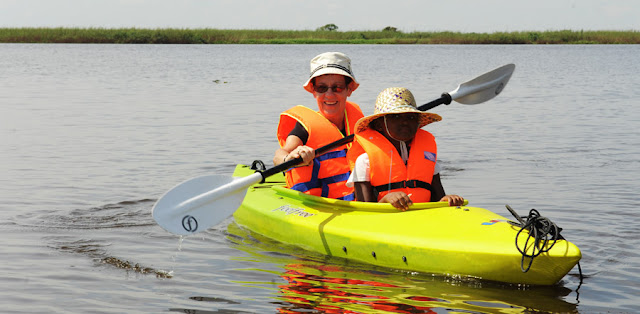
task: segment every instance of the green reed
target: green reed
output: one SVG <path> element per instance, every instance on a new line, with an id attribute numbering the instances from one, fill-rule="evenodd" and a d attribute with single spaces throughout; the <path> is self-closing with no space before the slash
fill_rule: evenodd
<path id="1" fill-rule="evenodd" d="M 178 29 L 102 28 L 0 28 L 0 43 L 106 43 L 129 44 L 640 44 L 640 31 L 577 31 L 569 30 L 480 33 L 442 32 L 412 32 L 408 33 L 396 31 L 344 31 L 244 30 L 202 29 Z"/>

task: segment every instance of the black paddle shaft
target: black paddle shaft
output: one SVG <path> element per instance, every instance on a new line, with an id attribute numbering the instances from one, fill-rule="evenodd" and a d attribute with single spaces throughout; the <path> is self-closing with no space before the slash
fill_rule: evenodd
<path id="1" fill-rule="evenodd" d="M 426 104 L 419 106 L 421 107 L 416 108 L 421 111 L 426 111 L 436 107 L 442 104 L 444 104 L 448 105 L 452 102 L 452 98 L 449 93 L 443 93 L 441 97 Z"/>
<path id="2" fill-rule="evenodd" d="M 303 159 L 299 156 L 298 158 L 290 160 L 279 165 L 261 172 L 263 178 L 262 182 L 268 177 L 280 172 L 286 171 L 286 170 L 302 163 Z M 321 155 L 337 147 L 344 145 L 353 141 L 354 135 L 352 134 L 334 142 L 330 143 L 315 150 L 316 157 Z"/>

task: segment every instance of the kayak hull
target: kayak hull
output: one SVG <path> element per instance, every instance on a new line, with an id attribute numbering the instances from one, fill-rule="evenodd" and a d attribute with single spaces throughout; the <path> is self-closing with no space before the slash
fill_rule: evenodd
<path id="1" fill-rule="evenodd" d="M 581 251 L 572 243 L 565 240 L 558 240 L 550 251 L 541 254 L 535 258 L 528 272 L 522 272 L 521 262 L 526 269 L 530 260 L 523 257 L 516 247 L 516 236 L 520 228 L 510 224 L 506 218 L 482 208 L 466 206 L 451 207 L 441 202 L 414 204 L 410 210 L 403 212 L 397 210 L 389 204 L 350 202 L 312 196 L 285 188 L 283 176 L 274 175 L 265 182 L 254 185 L 249 188 L 242 204 L 234 214 L 236 223 L 252 231 L 281 242 L 324 254 L 395 269 L 460 277 L 469 277 L 510 283 L 544 285 L 555 284 L 570 271 L 581 258 Z M 237 165 L 234 177 L 244 177 L 255 172 L 245 165 Z M 526 231 L 517 239 L 521 248 L 532 245 L 532 238 L 526 244 Z"/>

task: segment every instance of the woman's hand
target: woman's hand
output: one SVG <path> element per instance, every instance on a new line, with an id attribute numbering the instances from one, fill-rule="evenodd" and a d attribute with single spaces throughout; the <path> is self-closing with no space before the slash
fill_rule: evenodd
<path id="1" fill-rule="evenodd" d="M 464 202 L 464 200 L 461 196 L 455 195 L 446 195 L 440 199 L 441 202 L 445 202 L 444 201 L 448 202 L 449 206 L 462 206 Z"/>
<path id="2" fill-rule="evenodd" d="M 292 159 L 297 159 L 295 158 L 301 157 L 303 160 L 303 164 L 302 162 L 301 166 L 306 166 L 310 164 L 312 164 L 311 163 L 315 157 L 315 150 L 310 147 L 302 145 L 297 147 L 291 151 L 288 155 L 286 155 L 283 162 L 286 162 Z"/>
<path id="3" fill-rule="evenodd" d="M 413 203 L 410 198 L 411 194 L 407 195 L 405 192 L 400 191 L 396 192 L 392 192 L 385 195 L 379 202 L 382 203 L 389 203 L 398 209 L 402 211 L 406 211 Z"/>

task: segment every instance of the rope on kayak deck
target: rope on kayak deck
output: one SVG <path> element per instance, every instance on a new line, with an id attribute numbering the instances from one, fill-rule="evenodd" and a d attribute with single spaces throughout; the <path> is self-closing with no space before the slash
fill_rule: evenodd
<path id="1" fill-rule="evenodd" d="M 549 251 L 555 244 L 557 240 L 564 240 L 561 234 L 562 228 L 559 227 L 549 219 L 540 215 L 540 213 L 535 209 L 531 209 L 525 220 L 519 215 L 508 205 L 505 206 L 520 223 L 510 222 L 510 223 L 521 228 L 517 233 L 515 242 L 517 250 L 522 254 L 521 265 L 522 272 L 526 272 L 531 268 L 534 258 L 541 254 Z M 518 243 L 518 239 L 524 230 L 528 230 L 528 235 L 524 245 L 524 251 Z M 529 245 L 530 238 L 534 238 L 534 242 L 532 246 L 531 254 L 527 254 L 526 250 Z M 526 268 L 524 266 L 525 258 L 529 258 L 529 262 Z"/>
<path id="2" fill-rule="evenodd" d="M 510 222 L 510 223 L 521 228 L 516 235 L 515 243 L 518 250 L 522 255 L 521 264 L 521 268 L 523 272 L 527 272 L 531 268 L 534 258 L 550 250 L 555 244 L 558 239 L 564 239 L 560 234 L 561 229 L 557 225 L 547 218 L 540 215 L 540 213 L 535 209 L 531 209 L 528 216 L 524 219 L 519 215 L 508 205 L 505 206 L 520 223 Z M 521 234 L 525 229 L 529 232 L 523 248 L 520 247 L 518 240 Z M 527 254 L 526 251 L 529 246 L 529 241 L 534 237 L 534 242 L 532 246 L 531 254 Z M 524 266 L 526 257 L 530 260 L 526 268 Z"/>
<path id="3" fill-rule="evenodd" d="M 565 240 L 561 234 L 562 228 L 559 227 L 549 219 L 540 215 L 536 209 L 531 209 L 525 220 L 519 215 L 508 205 L 505 206 L 520 223 L 508 221 L 513 225 L 521 227 L 516 236 L 515 242 L 517 250 L 522 254 L 521 265 L 522 272 L 526 272 L 531 268 L 534 258 L 550 250 L 555 244 L 557 240 Z M 533 236 L 535 242 L 534 243 L 531 254 L 528 254 L 519 247 L 518 240 L 519 236 L 524 230 L 528 230 L 528 236 L 524 246 L 525 251 L 528 246 L 530 240 Z M 577 264 L 579 272 L 580 286 L 583 281 L 583 275 L 579 261 Z M 529 258 L 529 263 L 525 269 L 524 265 L 525 258 Z M 550 242 L 551 244 L 547 247 Z"/>

